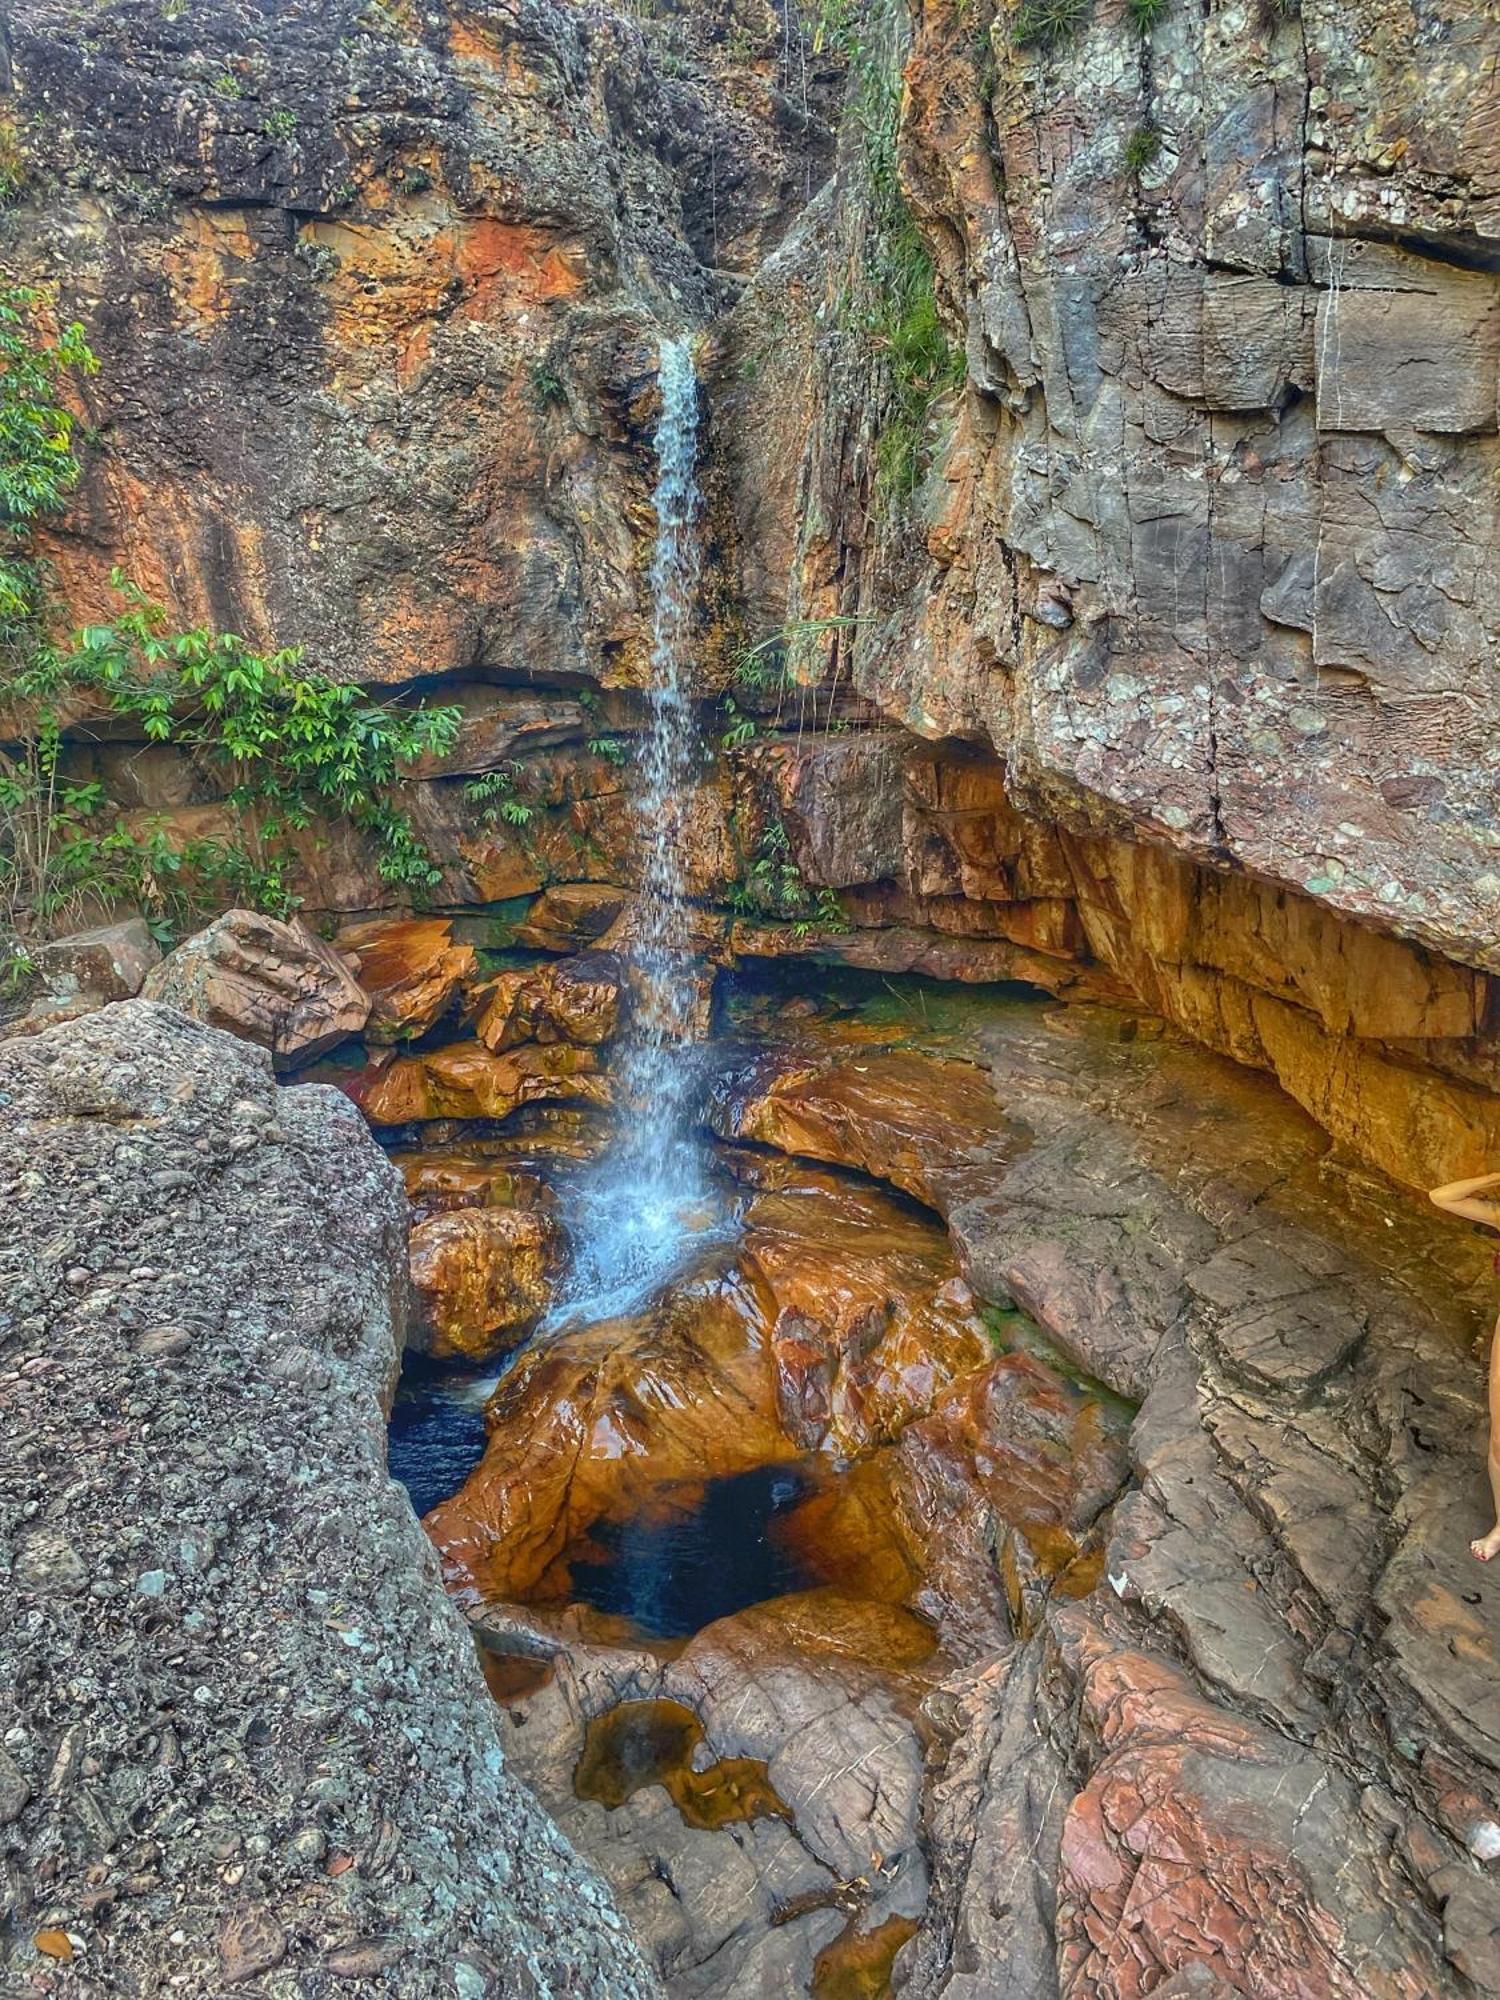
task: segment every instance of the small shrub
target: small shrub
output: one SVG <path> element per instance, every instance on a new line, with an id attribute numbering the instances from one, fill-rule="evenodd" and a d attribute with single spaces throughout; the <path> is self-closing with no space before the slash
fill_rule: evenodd
<path id="1" fill-rule="evenodd" d="M 534 817 L 534 808 L 514 796 L 515 776 L 520 766 L 512 763 L 470 780 L 464 786 L 463 794 L 466 801 L 479 807 L 479 820 L 485 826 L 491 828 L 500 822 L 519 828 L 528 825 Z"/>
<path id="2" fill-rule="evenodd" d="M 757 734 L 757 725 L 753 717 L 742 713 L 731 696 L 724 696 L 722 707 L 727 726 L 720 736 L 720 746 L 727 751 L 737 750 L 754 739 Z"/>
<path id="3" fill-rule="evenodd" d="M 314 279 L 321 282 L 332 278 L 340 268 L 340 260 L 331 247 L 308 238 L 299 238 L 293 252 L 298 261 L 304 265 Z"/>
<path id="4" fill-rule="evenodd" d="M 245 94 L 244 84 L 234 72 L 225 69 L 213 80 L 213 88 L 217 95 L 229 100 L 237 100 L 243 98 Z"/>
<path id="5" fill-rule="evenodd" d="M 618 766 L 628 762 L 629 750 L 625 740 L 617 736 L 597 736 L 588 739 L 586 747 L 591 754 L 598 756 Z"/>
<path id="6" fill-rule="evenodd" d="M 66 379 L 94 373 L 97 365 L 76 324 L 46 342 L 34 330 L 53 302 L 35 289 L 0 287 L 0 703 L 9 718 L 0 752 L 0 903 L 17 926 L 42 926 L 100 903 L 133 902 L 164 930 L 189 913 L 240 901 L 283 915 L 295 906 L 295 835 L 324 821 L 341 821 L 375 837 L 382 879 L 416 889 L 436 884 L 440 873 L 390 789 L 407 764 L 451 745 L 460 719 L 456 709 L 400 708 L 304 668 L 295 649 L 263 655 L 232 634 L 168 630 L 165 614 L 118 572 L 112 578 L 125 606 L 113 621 L 64 636 L 32 538 L 39 519 L 58 512 L 78 479 L 74 422 L 63 400 Z M 103 781 L 71 767 L 64 737 L 66 723 L 81 712 L 129 719 L 147 743 L 181 746 L 197 768 L 219 773 L 227 815 L 245 831 L 233 838 L 184 840 L 128 811 Z"/>
<path id="7" fill-rule="evenodd" d="M 19 132 L 14 119 L 0 117 L 0 206 L 15 200 L 23 188 L 27 175 L 26 162 L 22 151 Z"/>
<path id="8" fill-rule="evenodd" d="M 850 925 L 836 893 L 827 886 L 816 890 L 806 883 L 797 864 L 784 822 L 778 817 L 768 820 L 742 879 L 730 888 L 728 902 L 736 914 L 761 922 L 788 922 L 799 940 L 819 931 L 834 935 L 846 934 Z"/>
<path id="9" fill-rule="evenodd" d="M 1133 131 L 1126 143 L 1123 157 L 1125 166 L 1130 172 L 1138 174 L 1150 166 L 1156 159 L 1160 151 L 1161 142 L 1159 133 L 1150 125 L 1141 125 Z"/>
<path id="10" fill-rule="evenodd" d="M 1165 15 L 1168 9 L 1169 0 L 1127 0 L 1127 10 L 1134 25 L 1144 33 L 1149 33 Z"/>
<path id="11" fill-rule="evenodd" d="M 1017 49 L 1051 51 L 1072 38 L 1084 24 L 1089 15 L 1091 0 L 1022 0 L 1011 18 L 1011 39 Z"/>
<path id="12" fill-rule="evenodd" d="M 266 115 L 262 129 L 265 136 L 277 141 L 288 141 L 296 134 L 298 122 L 295 112 L 286 107 L 276 107 Z"/>
<path id="13" fill-rule="evenodd" d="M 538 357 L 528 367 L 528 377 L 533 401 L 538 411 L 545 412 L 548 408 L 565 405 L 567 400 L 565 385 L 555 366 L 546 357 Z"/>

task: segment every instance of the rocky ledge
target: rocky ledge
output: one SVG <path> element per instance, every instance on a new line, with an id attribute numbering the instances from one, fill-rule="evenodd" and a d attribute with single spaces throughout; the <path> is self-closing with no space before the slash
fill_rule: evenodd
<path id="1" fill-rule="evenodd" d="M 268 1055 L 159 1005 L 129 1000 L 0 1053 L 0 1194 L 9 1220 L 0 1265 L 0 1538 L 11 1604 L 0 1633 L 0 1983 L 6 1995 L 422 1996 L 646 1995 L 657 1991 L 603 1888 L 504 1769 L 495 1719 L 467 1633 L 442 1596 L 432 1551 L 385 1466 L 385 1411 L 398 1368 L 405 1294 L 405 1210 L 398 1179 L 343 1096 L 315 1085 L 277 1092 Z"/>

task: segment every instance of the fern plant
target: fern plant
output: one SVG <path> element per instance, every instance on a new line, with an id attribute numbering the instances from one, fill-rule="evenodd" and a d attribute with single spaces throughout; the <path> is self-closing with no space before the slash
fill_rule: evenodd
<path id="1" fill-rule="evenodd" d="M 737 750 L 753 740 L 758 732 L 758 725 L 753 717 L 742 712 L 732 697 L 727 695 L 722 700 L 722 709 L 727 725 L 719 737 L 721 747 L 727 751 Z"/>
<path id="2" fill-rule="evenodd" d="M 469 780 L 465 785 L 463 793 L 466 800 L 480 808 L 478 817 L 483 825 L 490 828 L 501 822 L 516 828 L 526 827 L 534 817 L 534 808 L 514 795 L 515 781 L 519 766 L 513 763 Z"/>

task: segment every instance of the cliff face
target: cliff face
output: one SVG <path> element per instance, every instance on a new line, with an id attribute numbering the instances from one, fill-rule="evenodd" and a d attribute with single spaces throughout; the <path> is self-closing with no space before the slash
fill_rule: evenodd
<path id="1" fill-rule="evenodd" d="M 751 629 L 792 629 L 799 679 L 844 679 L 953 767 L 944 829 L 977 852 L 1007 806 L 1058 831 L 1051 895 L 1072 898 L 1085 954 L 1209 1045 L 1273 1071 L 1332 1130 L 1405 1179 L 1459 1158 L 1482 1164 L 1495 1147 L 1492 971 L 1497 965 L 1495 598 L 1496 385 L 1500 335 L 1500 169 L 1483 24 L 1461 8 L 1350 6 L 1167 8 L 1144 34 L 1123 6 L 1102 5 L 1049 52 L 1016 48 L 1021 17 L 935 2 L 913 9 L 898 122 L 900 180 L 934 263 L 938 307 L 966 362 L 964 387 L 930 402 L 923 476 L 909 495 L 881 487 L 895 364 L 857 308 L 875 237 L 859 145 L 729 322 L 721 437 L 734 473 Z M 949 880 L 967 899 L 1005 896 L 991 885 Z"/>
<path id="2" fill-rule="evenodd" d="M 656 325 L 701 323 L 729 302 L 825 169 L 827 89 L 760 0 L 735 0 L 651 29 L 607 10 L 499 0 L 443 7 L 255 4 L 74 6 L 65 0 L 21 0 L 9 36 L 13 118 L 35 170 L 8 227 L 7 255 L 35 274 L 63 278 L 63 308 L 85 319 L 101 360 L 100 430 L 75 522 L 57 551 L 70 600 L 84 613 L 106 598 L 115 561 L 184 618 L 217 622 L 267 644 L 306 643 L 326 669 L 371 682 L 407 682 L 426 675 L 626 677 L 639 671 L 645 611 L 638 542 L 649 509 L 650 459 L 637 402 L 654 375 Z"/>
<path id="3" fill-rule="evenodd" d="M 1122 5 L 1104 4 L 1050 54 L 1015 49 L 1016 19 L 932 0 L 914 9 L 900 124 L 901 179 L 937 267 L 938 302 L 967 359 L 967 393 L 935 412 L 936 460 L 907 522 L 866 537 L 839 473 L 861 470 L 858 411 L 840 403 L 825 341 L 772 343 L 752 398 L 770 418 L 790 402 L 811 448 L 787 503 L 821 502 L 799 537 L 782 521 L 779 560 L 751 580 L 766 616 L 788 592 L 804 606 L 859 614 L 852 661 L 858 684 L 911 729 L 986 743 L 1007 760 L 1013 797 L 1042 816 L 1164 842 L 1201 861 L 1235 865 L 1479 964 L 1496 965 L 1496 699 L 1490 672 L 1500 620 L 1493 567 L 1500 292 L 1500 166 L 1485 23 L 1461 6 L 1325 5 L 1164 9 L 1144 35 Z M 741 348 L 770 309 L 795 316 L 837 297 L 857 235 L 829 202 L 737 317 Z M 754 476 L 744 518 L 766 512 L 765 479 Z M 755 446 L 754 475 L 780 444 Z"/>

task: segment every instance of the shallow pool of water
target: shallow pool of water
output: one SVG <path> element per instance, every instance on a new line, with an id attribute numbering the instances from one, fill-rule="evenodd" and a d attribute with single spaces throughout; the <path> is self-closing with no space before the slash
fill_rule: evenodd
<path id="1" fill-rule="evenodd" d="M 688 1488 L 679 1504 L 661 1503 L 624 1523 L 597 1522 L 589 1534 L 590 1554 L 569 1564 L 573 1596 L 598 1611 L 624 1617 L 656 1638 L 688 1637 L 708 1623 L 774 1597 L 814 1587 L 825 1580 L 780 1530 L 784 1517 L 818 1488 L 812 1468 L 784 1463 L 755 1469 Z"/>
<path id="2" fill-rule="evenodd" d="M 406 1488 L 419 1517 L 456 1492 L 483 1454 L 486 1436 L 481 1397 L 466 1379 L 424 1371 L 409 1356 L 392 1410 L 388 1435 L 389 1470 Z"/>

